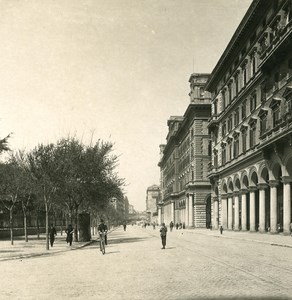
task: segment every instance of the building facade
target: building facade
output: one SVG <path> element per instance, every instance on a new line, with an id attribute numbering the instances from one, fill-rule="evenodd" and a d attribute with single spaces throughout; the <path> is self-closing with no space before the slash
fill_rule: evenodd
<path id="1" fill-rule="evenodd" d="M 212 223 L 215 228 L 222 225 L 224 229 L 233 230 L 244 230 L 276 233 L 283 231 L 288 234 L 291 221 L 292 144 L 292 19 L 291 0 L 254 0 L 248 10 L 212 73 L 206 87 L 212 96 L 212 114 L 209 125 L 212 142 L 212 159 L 209 169 L 208 176 L 212 185 Z"/>
<path id="2" fill-rule="evenodd" d="M 157 185 L 153 185 L 149 187 L 148 186 L 146 193 L 146 206 L 147 222 L 152 223 L 158 223 L 158 215 L 157 206 L 159 202 L 160 192 L 160 187 Z"/>
<path id="3" fill-rule="evenodd" d="M 190 103 L 187 108 L 184 116 L 171 116 L 167 123 L 168 127 L 167 143 L 164 145 L 160 145 L 160 160 L 159 164 L 160 169 L 161 187 L 161 201 L 158 207 L 158 215 L 159 223 L 164 222 L 168 224 L 172 221 L 175 223 L 182 223 L 187 227 L 204 228 L 209 227 L 211 222 L 211 208 L 210 183 L 207 177 L 208 165 L 210 159 L 208 125 L 208 121 L 211 113 L 210 94 L 205 91 L 205 86 L 210 74 L 195 74 L 190 75 Z"/>

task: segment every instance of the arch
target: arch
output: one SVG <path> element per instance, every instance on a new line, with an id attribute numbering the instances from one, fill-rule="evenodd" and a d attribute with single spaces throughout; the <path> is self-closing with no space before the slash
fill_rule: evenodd
<path id="1" fill-rule="evenodd" d="M 241 186 L 239 178 L 237 178 L 235 182 L 235 189 L 236 191 L 240 191 L 241 190 Z"/>
<path id="2" fill-rule="evenodd" d="M 281 164 L 277 161 L 276 161 L 272 163 L 271 168 L 271 177 L 273 177 L 273 179 L 278 180 L 281 178 L 282 174 L 282 169 Z"/>
<path id="3" fill-rule="evenodd" d="M 233 182 L 232 183 L 232 179 L 230 176 L 227 181 L 227 183 L 228 193 L 232 193 L 234 189 Z"/>
<path id="4" fill-rule="evenodd" d="M 258 171 L 259 183 L 267 183 L 269 179 L 269 171 L 267 166 L 264 162 L 260 164 Z"/>
<path id="5" fill-rule="evenodd" d="M 256 167 L 253 166 L 249 171 L 249 185 L 251 185 L 256 186 L 258 182 L 258 178 L 257 171 Z"/>
<path id="6" fill-rule="evenodd" d="M 242 189 L 247 189 L 248 185 L 249 187 L 249 182 L 248 175 L 246 171 L 243 171 L 242 175 L 241 176 L 241 185 Z"/>
<path id="7" fill-rule="evenodd" d="M 225 180 L 223 180 L 221 185 L 223 193 L 225 193 L 226 195 L 227 191 L 227 185 Z"/>
<path id="8" fill-rule="evenodd" d="M 287 154 L 283 160 L 284 169 L 283 172 L 283 176 L 292 176 L 292 153 Z"/>
<path id="9" fill-rule="evenodd" d="M 254 169 L 253 171 L 250 175 L 250 185 L 255 186 L 257 186 L 258 182 L 258 176 L 256 171 Z"/>
<path id="10" fill-rule="evenodd" d="M 212 220 L 212 215 L 211 210 L 212 212 L 211 194 L 208 194 L 205 198 L 204 203 L 205 201 L 206 209 L 206 227 L 208 230 L 211 226 Z"/>

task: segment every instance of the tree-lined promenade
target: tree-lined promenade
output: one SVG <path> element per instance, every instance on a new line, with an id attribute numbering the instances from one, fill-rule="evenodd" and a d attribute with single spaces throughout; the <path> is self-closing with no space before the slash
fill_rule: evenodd
<path id="1" fill-rule="evenodd" d="M 13 245 L 13 216 L 15 212 L 21 211 L 23 215 L 24 232 L 26 241 L 28 241 L 27 232 L 27 216 L 29 212 L 36 212 L 45 211 L 46 219 L 46 249 L 49 249 L 49 240 L 48 235 L 50 214 L 57 212 L 66 216 L 67 221 L 74 225 L 75 239 L 78 240 L 78 215 L 82 212 L 89 213 L 92 219 L 102 216 L 110 220 L 122 221 L 124 215 L 122 210 L 115 209 L 112 204 L 112 198 L 117 202 L 115 207 L 124 207 L 125 198 L 122 189 L 125 181 L 117 175 L 116 168 L 119 158 L 113 154 L 113 144 L 102 140 L 86 145 L 75 138 L 69 137 L 60 139 L 56 143 L 40 144 L 30 151 L 24 151 L 10 152 L 6 161 L 0 164 L 0 195 L 2 210 L 9 212 L 9 217 L 11 242 Z M 8 151 L 7 138 L 3 143 L 3 151 Z"/>

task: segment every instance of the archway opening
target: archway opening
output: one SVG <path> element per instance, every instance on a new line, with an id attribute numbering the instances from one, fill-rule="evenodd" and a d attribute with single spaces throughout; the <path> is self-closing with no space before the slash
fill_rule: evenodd
<path id="1" fill-rule="evenodd" d="M 259 191 L 257 188 L 254 193 L 255 193 L 255 226 L 255 230 L 258 231 L 259 229 Z M 257 172 L 253 172 L 251 176 L 251 185 L 256 187 L 258 184 L 258 177 L 256 173 Z"/>
<path id="2" fill-rule="evenodd" d="M 282 177 L 282 173 L 281 166 L 278 164 L 276 164 L 273 169 L 273 174 L 275 178 L 278 182 L 277 191 L 277 226 L 278 232 L 283 232 L 283 183 L 281 179 Z"/>
<path id="3" fill-rule="evenodd" d="M 206 227 L 208 230 L 211 226 L 211 196 L 210 194 L 207 198 L 206 203 Z"/>
<path id="4" fill-rule="evenodd" d="M 265 231 L 268 231 L 268 229 L 270 226 L 270 188 L 266 188 L 265 191 Z M 263 183 L 268 183 L 269 181 L 269 174 L 267 168 L 264 168 L 261 173 L 261 176 Z"/>

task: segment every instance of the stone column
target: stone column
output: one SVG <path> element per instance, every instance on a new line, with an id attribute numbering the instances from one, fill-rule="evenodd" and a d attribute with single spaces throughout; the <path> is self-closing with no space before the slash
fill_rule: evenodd
<path id="1" fill-rule="evenodd" d="M 255 232 L 256 231 L 255 216 L 255 191 L 258 189 L 254 186 L 250 186 L 252 187 L 249 187 L 250 195 L 250 230 L 251 232 Z"/>
<path id="2" fill-rule="evenodd" d="M 189 221 L 188 221 L 189 223 L 189 227 L 194 227 L 194 196 L 193 194 L 189 194 Z"/>
<path id="3" fill-rule="evenodd" d="M 233 220 L 233 196 L 232 194 L 228 194 L 228 230 L 232 230 Z"/>
<path id="4" fill-rule="evenodd" d="M 189 195 L 186 196 L 185 212 L 185 216 L 184 220 L 186 228 L 187 227 L 189 227 Z"/>
<path id="5" fill-rule="evenodd" d="M 272 233 L 276 233 L 278 232 L 277 225 L 278 220 L 277 219 L 277 191 L 278 181 L 276 180 L 271 180 L 269 181 L 270 189 L 270 232 Z"/>
<path id="6" fill-rule="evenodd" d="M 242 197 L 241 206 L 242 204 L 241 215 L 241 219 L 242 231 L 246 231 L 247 229 L 247 209 L 246 198 L 246 194 L 248 191 L 244 189 L 242 190 L 241 191 Z"/>
<path id="7" fill-rule="evenodd" d="M 171 220 L 169 221 L 173 221 L 174 225 L 176 223 L 175 218 L 175 201 L 173 200 L 171 200 L 171 214 L 170 218 Z"/>
<path id="8" fill-rule="evenodd" d="M 268 186 L 268 184 L 264 183 L 260 183 L 258 184 L 259 192 L 259 230 L 262 234 L 263 233 L 266 231 L 266 223 L 265 206 L 265 201 L 266 203 L 265 194 L 265 190 Z"/>
<path id="9" fill-rule="evenodd" d="M 160 227 L 162 223 L 162 204 L 158 204 L 158 223 Z"/>
<path id="10" fill-rule="evenodd" d="M 219 206 L 218 199 L 217 197 L 213 197 L 213 227 L 214 229 L 218 229 L 219 227 Z"/>
<path id="11" fill-rule="evenodd" d="M 235 231 L 239 231 L 239 194 L 238 192 L 234 192 L 234 229 Z"/>
<path id="12" fill-rule="evenodd" d="M 283 211 L 284 215 L 283 218 L 283 230 L 284 234 L 288 234 L 290 233 L 291 213 L 291 186 L 292 178 L 288 176 L 284 176 L 282 177 L 283 183 Z"/>
<path id="13" fill-rule="evenodd" d="M 225 194 L 226 195 L 221 195 L 221 224 L 225 230 L 228 228 L 227 225 L 227 195 Z"/>

